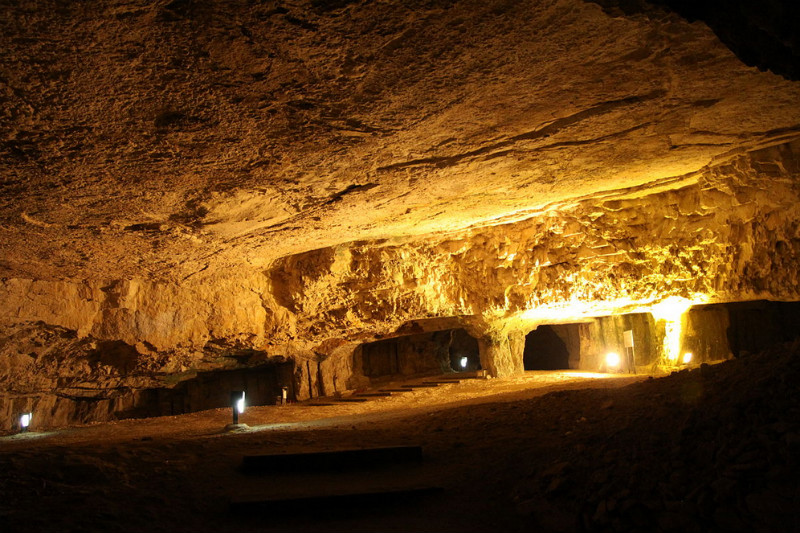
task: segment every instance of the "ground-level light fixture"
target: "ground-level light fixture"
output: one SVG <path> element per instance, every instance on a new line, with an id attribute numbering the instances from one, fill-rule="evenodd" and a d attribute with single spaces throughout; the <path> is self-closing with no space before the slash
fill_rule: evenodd
<path id="1" fill-rule="evenodd" d="M 687 352 L 683 354 L 682 360 L 683 364 L 688 364 L 692 361 L 693 355 L 691 352 Z"/>
<path id="2" fill-rule="evenodd" d="M 468 362 L 468 357 L 465 356 L 460 358 L 460 365 L 462 369 L 466 369 Z"/>
<path id="3" fill-rule="evenodd" d="M 242 414 L 245 410 L 245 391 L 232 391 L 230 395 L 233 418 L 233 423 L 235 426 L 238 422 L 239 414 Z"/>
<path id="4" fill-rule="evenodd" d="M 612 369 L 617 369 L 620 364 L 620 355 L 615 352 L 609 352 L 606 356 L 606 360 L 605 358 L 607 368 Z"/>
<path id="5" fill-rule="evenodd" d="M 27 432 L 31 421 L 32 419 L 32 412 L 21 414 L 20 421 L 21 432 Z"/>

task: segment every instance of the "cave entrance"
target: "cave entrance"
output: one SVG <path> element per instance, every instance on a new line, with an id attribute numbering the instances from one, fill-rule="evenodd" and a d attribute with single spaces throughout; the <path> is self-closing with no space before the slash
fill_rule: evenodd
<path id="1" fill-rule="evenodd" d="M 473 371 L 481 368 L 477 341 L 464 330 L 460 328 L 402 336 L 364 344 L 359 347 L 362 372 L 364 376 L 371 378 L 389 378 L 431 375 L 453 372 Z"/>
<path id="2" fill-rule="evenodd" d="M 523 357 L 524 370 L 563 370 L 573 368 L 578 368 L 580 357 L 580 337 L 579 324 L 563 324 L 559 325 L 541 325 L 526 335 Z"/>

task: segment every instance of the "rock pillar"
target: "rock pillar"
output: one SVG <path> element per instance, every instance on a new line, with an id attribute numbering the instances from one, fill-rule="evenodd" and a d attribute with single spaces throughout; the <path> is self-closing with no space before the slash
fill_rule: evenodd
<path id="1" fill-rule="evenodd" d="M 508 377 L 524 373 L 523 356 L 525 338 L 523 332 L 513 332 L 509 334 L 496 335 L 478 338 L 481 365 L 491 377 Z"/>

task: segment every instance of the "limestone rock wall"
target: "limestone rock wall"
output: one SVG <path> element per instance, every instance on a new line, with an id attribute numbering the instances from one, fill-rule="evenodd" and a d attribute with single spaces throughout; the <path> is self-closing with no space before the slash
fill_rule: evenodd
<path id="1" fill-rule="evenodd" d="M 702 23 L 690 23 L 647 2 L 611 2 L 638 6 L 637 13 L 609 13 L 585 0 L 502 0 L 343 2 L 296 1 L 292 2 L 99 0 L 89 3 L 30 0 L 0 4 L 0 221 L 0 276 L 67 280 L 144 278 L 177 281 L 195 272 L 221 271 L 234 264 L 264 267 L 277 258 L 352 241 L 460 230 L 545 204 L 694 171 L 734 147 L 752 147 L 769 132 L 798 130 L 800 85 L 746 66 Z"/>
<path id="2" fill-rule="evenodd" d="M 361 345 L 354 355 L 354 359 L 365 376 L 372 378 L 387 378 L 401 376 L 411 376 L 429 373 L 442 373 L 451 371 L 450 362 L 450 349 L 453 336 L 449 330 L 405 336 Z"/>
<path id="3" fill-rule="evenodd" d="M 731 358 L 736 355 L 733 351 L 734 347 L 730 341 L 731 325 L 728 305 L 710 305 L 693 309 L 686 314 L 684 320 L 681 353 L 688 352 L 692 353 L 692 361 L 696 363 L 719 361 Z M 760 349 L 773 343 L 763 343 Z"/>
<path id="4" fill-rule="evenodd" d="M 268 294 L 262 275 L 243 279 L 207 278 L 179 286 L 133 280 L 73 283 L 11 279 L 0 282 L 0 408 L 0 428 L 9 429 L 15 412 L 37 405 L 37 422 L 45 426 L 113 419 L 119 413 L 135 409 L 140 401 L 137 391 L 174 385 L 194 371 L 254 365 L 292 356 L 296 347 L 286 341 L 291 330 L 291 320 L 279 318 L 280 308 L 263 303 Z M 267 338 L 284 340 L 281 350 L 269 352 Z"/>
<path id="5" fill-rule="evenodd" d="M 580 354 L 579 369 L 591 371 L 615 371 L 606 366 L 605 356 L 611 351 L 620 355 L 622 361 L 619 370 L 623 372 L 647 372 L 653 370 L 662 357 L 663 326 L 659 332 L 657 323 L 649 313 L 636 313 L 627 315 L 602 317 L 579 325 L 580 344 Z M 633 331 L 634 349 L 634 358 L 632 366 L 626 358 L 623 333 L 629 330 Z"/>
<path id="6" fill-rule="evenodd" d="M 127 387 L 134 391 L 188 370 L 241 365 L 236 351 L 249 350 L 252 365 L 277 356 L 295 361 L 298 398 L 352 389 L 359 380 L 351 358 L 358 343 L 393 335 L 412 320 L 451 316 L 481 342 L 481 365 L 496 376 L 521 372 L 522 334 L 540 323 L 568 322 L 591 317 L 648 310 L 648 306 L 672 295 L 703 303 L 760 299 L 800 300 L 800 142 L 792 141 L 729 157 L 697 173 L 642 187 L 613 191 L 556 205 L 520 221 L 413 240 L 356 242 L 285 257 L 260 270 L 235 269 L 196 274 L 178 284 L 133 279 L 71 282 L 7 279 L 0 281 L 0 377 L 5 405 L 16 398 L 63 391 L 84 382 L 102 390 L 104 399 L 116 397 L 110 391 Z"/>
<path id="7" fill-rule="evenodd" d="M 519 322 L 556 321 L 639 309 L 673 295 L 699 302 L 747 300 L 761 298 L 792 300 L 800 297 L 797 272 L 800 265 L 800 186 L 798 168 L 800 143 L 794 142 L 741 155 L 675 183 L 664 184 L 664 190 L 632 189 L 558 206 L 525 221 L 477 229 L 469 233 L 411 243 L 367 242 L 320 250 L 282 259 L 270 269 L 277 302 L 303 320 L 298 322 L 298 336 L 336 335 L 338 331 L 391 330 L 410 319 L 431 316 L 479 316 L 485 326 Z"/>

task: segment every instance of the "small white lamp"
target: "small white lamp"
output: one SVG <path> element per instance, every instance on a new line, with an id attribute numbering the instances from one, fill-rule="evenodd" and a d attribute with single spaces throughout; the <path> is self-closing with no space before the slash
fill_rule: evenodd
<path id="1" fill-rule="evenodd" d="M 20 421 L 21 432 L 27 432 L 31 421 L 32 419 L 32 412 L 21 414 Z"/>
<path id="2" fill-rule="evenodd" d="M 245 410 L 245 391 L 232 391 L 230 396 L 231 400 L 231 404 L 233 417 L 233 423 L 234 425 L 238 424 L 239 414 L 242 414 Z"/>

